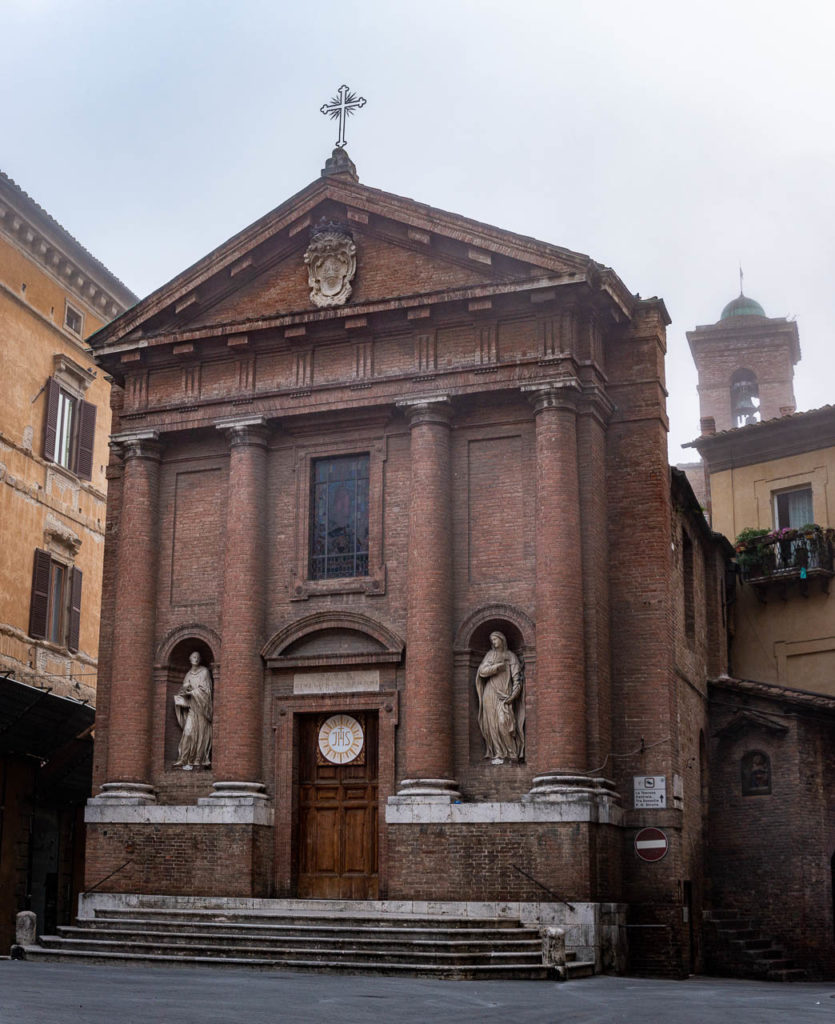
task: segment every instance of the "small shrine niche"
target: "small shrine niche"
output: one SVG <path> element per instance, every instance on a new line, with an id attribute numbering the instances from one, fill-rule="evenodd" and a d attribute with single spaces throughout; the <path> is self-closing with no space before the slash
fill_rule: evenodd
<path id="1" fill-rule="evenodd" d="M 771 782 L 771 762 L 769 756 L 762 751 L 754 750 L 746 753 L 741 760 L 741 779 L 743 796 L 764 795 L 770 795 L 772 791 Z"/>

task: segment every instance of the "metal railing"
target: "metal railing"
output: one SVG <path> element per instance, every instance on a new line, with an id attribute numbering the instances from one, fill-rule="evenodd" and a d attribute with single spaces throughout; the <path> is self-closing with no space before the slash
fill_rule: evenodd
<path id="1" fill-rule="evenodd" d="M 743 580 L 747 582 L 792 577 L 805 578 L 809 573 L 821 570 L 832 573 L 833 565 L 833 553 L 829 531 L 817 530 L 804 533 L 799 531 L 782 531 L 751 540 L 738 550 L 737 557 Z"/>
<path id="2" fill-rule="evenodd" d="M 567 907 L 570 911 L 574 912 L 575 907 L 559 896 L 548 887 L 535 878 L 516 864 L 510 864 L 513 868 L 544 891 L 548 893 L 555 901 L 560 903 Z"/>

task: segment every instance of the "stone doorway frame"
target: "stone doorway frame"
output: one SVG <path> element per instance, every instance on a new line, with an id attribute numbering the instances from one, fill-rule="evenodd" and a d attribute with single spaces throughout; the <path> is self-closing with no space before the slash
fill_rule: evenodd
<path id="1" fill-rule="evenodd" d="M 389 797 L 395 794 L 395 730 L 398 723 L 399 695 L 396 689 L 367 693 L 276 696 L 274 700 L 275 766 L 275 829 L 274 874 L 276 896 L 280 898 L 296 897 L 297 867 L 296 848 L 299 840 L 298 793 L 299 715 L 350 713 L 357 711 L 377 711 L 378 718 L 378 899 L 385 899 L 387 895 L 387 840 L 385 809 Z"/>

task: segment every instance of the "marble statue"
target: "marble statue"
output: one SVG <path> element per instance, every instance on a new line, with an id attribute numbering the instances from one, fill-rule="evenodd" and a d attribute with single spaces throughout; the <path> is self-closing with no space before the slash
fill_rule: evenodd
<path id="1" fill-rule="evenodd" d="M 522 670 L 518 657 L 507 648 L 505 635 L 497 631 L 490 634 L 491 648 L 484 657 L 477 671 L 475 683 L 479 703 L 478 722 L 485 744 L 485 756 L 494 764 L 522 760 L 524 756 L 524 723 L 525 717 Z"/>
<path id="2" fill-rule="evenodd" d="M 174 705 L 178 723 L 183 731 L 178 750 L 178 758 L 174 765 L 187 771 L 202 767 L 207 769 L 211 765 L 213 701 L 212 694 L 212 678 L 208 668 L 200 664 L 200 653 L 194 650 L 189 658 L 191 667 L 185 676 L 181 688 L 174 697 Z"/>
<path id="3" fill-rule="evenodd" d="M 337 225 L 324 224 L 314 232 L 304 256 L 304 261 L 308 268 L 308 282 L 310 289 L 310 298 L 313 304 L 321 308 L 345 305 L 352 292 L 352 283 L 356 270 L 356 246 L 348 233 Z"/>

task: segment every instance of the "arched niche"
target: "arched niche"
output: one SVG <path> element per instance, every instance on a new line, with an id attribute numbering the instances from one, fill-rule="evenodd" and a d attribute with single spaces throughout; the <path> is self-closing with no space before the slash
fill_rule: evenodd
<path id="1" fill-rule="evenodd" d="M 527 681 L 535 665 L 535 626 L 530 617 L 520 609 L 512 605 L 501 603 L 496 603 L 479 607 L 463 621 L 457 630 L 454 643 L 456 687 L 466 688 L 466 700 L 469 742 L 469 763 L 474 766 L 484 764 L 484 742 L 478 723 L 478 699 L 475 686 L 475 678 L 478 667 L 490 647 L 490 634 L 495 631 L 503 633 L 507 641 L 508 647 L 519 659 Z"/>
<path id="2" fill-rule="evenodd" d="M 168 634 L 159 646 L 157 652 L 156 677 L 164 696 L 164 740 L 163 753 L 165 770 L 171 769 L 176 760 L 181 734 L 174 708 L 174 697 L 181 688 L 184 678 L 190 667 L 190 655 L 195 651 L 200 654 L 201 664 L 208 668 L 212 676 L 214 689 L 218 684 L 220 639 L 215 632 L 198 623 L 177 628 Z"/>
<path id="3" fill-rule="evenodd" d="M 503 632 L 507 639 L 509 648 L 521 657 L 533 657 L 535 653 L 535 627 L 533 621 L 521 610 L 512 605 L 496 603 L 480 607 L 468 616 L 460 625 L 456 633 L 454 648 L 456 654 L 479 653 L 482 657 L 489 647 L 489 634 L 495 630 Z"/>

